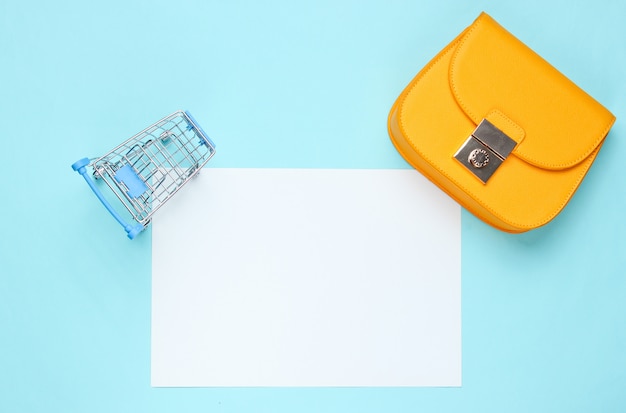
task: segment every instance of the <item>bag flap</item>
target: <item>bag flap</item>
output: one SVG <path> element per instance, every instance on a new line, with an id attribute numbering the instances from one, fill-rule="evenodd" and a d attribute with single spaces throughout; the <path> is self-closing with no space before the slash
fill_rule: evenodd
<path id="1" fill-rule="evenodd" d="M 452 91 L 460 107 L 475 124 L 494 113 L 498 114 L 495 125 L 519 143 L 512 153 L 526 162 L 542 168 L 558 170 L 574 166 L 589 156 L 603 140 L 615 119 L 611 113 L 542 58 L 508 32 L 484 12 L 465 32 L 450 64 L 449 80 Z"/>

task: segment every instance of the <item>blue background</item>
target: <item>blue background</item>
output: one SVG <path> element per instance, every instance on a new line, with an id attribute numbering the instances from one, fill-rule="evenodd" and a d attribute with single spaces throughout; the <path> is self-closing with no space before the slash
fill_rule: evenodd
<path id="1" fill-rule="evenodd" d="M 376 2 L 332 0 L 309 2 L 271 1 L 1 1 L 0 6 L 1 233 L 0 244 L 0 406 L 1 412 L 180 412 L 349 411 L 618 412 L 626 411 L 626 240 L 625 129 L 626 3 L 618 1 L 384 1 Z M 523 235 L 502 234 L 463 211 L 462 222 L 463 274 L 463 386 L 459 388 L 226 388 L 164 389 L 150 388 L 151 230 L 131 243 L 69 165 L 81 157 L 99 155 L 175 109 L 189 109 L 219 146 L 212 167 L 407 168 L 388 140 L 386 114 L 399 93 L 421 67 L 484 9 L 607 107 L 619 118 L 585 181 L 569 206 L 548 226 Z"/>

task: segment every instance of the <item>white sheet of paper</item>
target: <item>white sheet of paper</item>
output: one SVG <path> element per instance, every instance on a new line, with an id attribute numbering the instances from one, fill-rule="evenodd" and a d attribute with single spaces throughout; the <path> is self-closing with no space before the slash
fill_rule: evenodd
<path id="1" fill-rule="evenodd" d="M 461 248 L 460 207 L 414 170 L 239 169 L 206 169 L 165 205 L 154 218 L 152 233 L 152 385 L 157 387 L 240 386 L 461 386 Z"/>

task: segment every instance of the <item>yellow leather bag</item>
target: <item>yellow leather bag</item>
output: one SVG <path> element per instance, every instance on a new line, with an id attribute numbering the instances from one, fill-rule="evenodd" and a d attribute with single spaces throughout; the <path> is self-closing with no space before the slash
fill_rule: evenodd
<path id="1" fill-rule="evenodd" d="M 501 230 L 514 233 L 528 231 L 548 223 L 564 208 L 588 171 L 615 119 L 610 112 L 483 12 L 478 18 L 421 70 L 401 94 L 390 111 L 388 122 L 389 134 L 396 148 L 408 162 L 468 210 L 487 223 Z"/>

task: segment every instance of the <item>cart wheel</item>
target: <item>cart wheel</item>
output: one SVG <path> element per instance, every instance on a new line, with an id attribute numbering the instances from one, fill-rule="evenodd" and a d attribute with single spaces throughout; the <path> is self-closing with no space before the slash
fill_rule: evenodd
<path id="1" fill-rule="evenodd" d="M 132 240 L 133 239 L 140 233 L 144 230 L 144 226 L 140 224 L 135 224 L 137 225 L 126 227 L 127 237 Z"/>
<path id="2" fill-rule="evenodd" d="M 90 163 L 90 159 L 88 158 L 82 158 L 74 163 L 73 165 L 72 163 L 72 168 L 74 171 L 78 171 L 82 168 L 86 166 Z"/>

